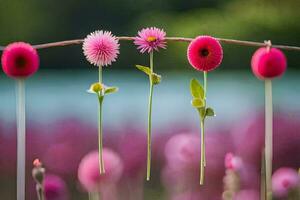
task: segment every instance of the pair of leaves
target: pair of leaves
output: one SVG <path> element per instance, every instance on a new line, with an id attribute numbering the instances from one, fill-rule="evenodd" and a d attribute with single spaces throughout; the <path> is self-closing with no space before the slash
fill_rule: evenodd
<path id="1" fill-rule="evenodd" d="M 90 87 L 89 90 L 87 90 L 88 93 L 99 94 L 97 95 L 101 96 L 114 93 L 118 91 L 118 88 L 116 87 L 110 87 L 98 82 L 95 82 L 97 83 L 93 83 Z"/>
<path id="2" fill-rule="evenodd" d="M 152 70 L 148 67 L 140 65 L 136 65 L 137 68 L 141 71 L 148 75 L 151 82 L 155 85 L 159 84 L 161 81 L 161 76 L 153 72 L 150 71 Z"/>
<path id="3" fill-rule="evenodd" d="M 205 92 L 202 85 L 195 79 L 192 79 L 190 83 L 190 91 L 193 98 L 191 102 L 192 106 L 196 108 L 199 112 L 201 116 L 203 119 L 207 116 L 211 117 L 215 116 L 214 110 L 211 108 L 210 107 L 206 108 L 205 97 Z"/>

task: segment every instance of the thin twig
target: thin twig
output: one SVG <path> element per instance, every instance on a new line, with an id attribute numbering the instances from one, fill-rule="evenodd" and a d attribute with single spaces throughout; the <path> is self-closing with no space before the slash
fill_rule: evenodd
<path id="1" fill-rule="evenodd" d="M 42 49 L 54 47 L 58 47 L 74 45 L 82 44 L 84 40 L 85 39 L 73 39 L 75 40 L 70 40 L 55 42 L 47 43 L 43 44 L 33 45 L 35 49 Z M 216 38 L 216 39 L 225 44 L 234 44 L 244 46 L 261 47 L 267 45 L 263 42 L 257 42 L 240 40 L 230 39 L 220 38 Z M 168 41 L 181 42 L 189 42 L 193 40 L 193 38 L 177 37 L 166 37 L 167 42 Z M 300 51 L 300 47 L 295 46 L 279 45 L 272 45 L 272 47 L 273 47 L 286 50 L 291 50 Z M 120 40 L 126 41 L 130 41 L 134 40 L 134 37 L 125 36 L 121 36 L 117 38 Z M 1 51 L 5 49 L 5 46 L 0 46 Z"/>

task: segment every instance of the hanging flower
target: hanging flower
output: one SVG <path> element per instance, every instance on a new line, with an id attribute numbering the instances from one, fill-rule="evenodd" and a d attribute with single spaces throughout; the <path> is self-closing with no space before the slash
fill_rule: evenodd
<path id="1" fill-rule="evenodd" d="M 78 178 L 80 182 L 85 189 L 90 192 L 97 191 L 99 191 L 101 186 L 110 183 L 114 183 L 118 182 L 121 177 L 123 170 L 123 164 L 121 159 L 118 154 L 113 151 L 109 149 L 104 148 L 103 151 L 103 157 L 105 164 L 105 174 L 100 175 L 99 168 L 99 161 L 98 156 L 99 156 L 97 151 L 93 151 L 87 154 L 81 161 L 79 165 L 78 172 Z"/>
<path id="2" fill-rule="evenodd" d="M 165 49 L 166 47 L 166 38 L 165 40 L 166 32 L 165 33 L 164 30 L 154 27 L 150 27 L 152 28 L 145 28 L 138 32 L 138 36 L 136 36 L 134 40 L 134 44 L 138 46 L 137 49 L 140 50 L 141 53 L 145 53 L 145 52 L 149 53 L 154 51 L 154 50 L 158 51 L 160 47 L 161 48 Z"/>
<path id="3" fill-rule="evenodd" d="M 271 78 L 277 77 L 281 75 L 285 72 L 287 65 L 286 57 L 285 56 L 279 49 L 273 48 L 267 49 L 269 48 L 263 47 L 257 50 L 252 57 L 251 64 L 253 73 L 260 79 Z"/>
<path id="4" fill-rule="evenodd" d="M 90 63 L 96 66 L 104 66 L 111 65 L 112 62 L 116 61 L 116 59 L 119 53 L 119 42 L 117 38 L 111 34 L 112 33 L 108 31 L 104 31 L 100 30 L 102 31 L 96 31 L 90 34 L 84 39 L 83 46 L 83 51 L 86 58 Z"/>
<path id="5" fill-rule="evenodd" d="M 219 41 L 214 38 L 210 36 L 199 36 L 193 40 L 189 45 L 187 51 L 187 55 L 189 63 L 197 70 L 202 71 L 210 71 L 216 68 L 221 64 L 223 57 L 223 52 L 222 47 L 219 42 Z"/>
<path id="6" fill-rule="evenodd" d="M 7 76 L 14 78 L 24 78 L 29 76 L 33 74 L 38 70 L 39 66 L 39 57 L 37 51 L 29 44 L 22 42 L 14 42 L 16 43 L 9 44 L 5 49 L 2 55 L 2 59 L 1 59 L 3 71 L 4 71 Z"/>

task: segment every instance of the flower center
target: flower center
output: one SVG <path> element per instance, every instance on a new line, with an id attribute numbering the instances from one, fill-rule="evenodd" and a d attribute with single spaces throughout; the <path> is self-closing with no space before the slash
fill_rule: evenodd
<path id="1" fill-rule="evenodd" d="M 149 36 L 149 38 L 148 36 L 146 40 L 149 42 L 154 42 L 158 39 L 157 38 L 153 36 Z"/>
<path id="2" fill-rule="evenodd" d="M 21 68 L 25 67 L 26 63 L 26 59 L 22 56 L 18 56 L 15 60 L 15 63 L 17 67 Z"/>
<path id="3" fill-rule="evenodd" d="M 200 56 L 205 57 L 207 57 L 209 54 L 209 52 L 207 48 L 203 48 L 202 50 L 201 48 L 199 52 Z"/>
<path id="4" fill-rule="evenodd" d="M 283 180 L 283 182 L 282 183 L 285 188 L 288 188 L 290 186 L 290 182 L 287 180 Z"/>

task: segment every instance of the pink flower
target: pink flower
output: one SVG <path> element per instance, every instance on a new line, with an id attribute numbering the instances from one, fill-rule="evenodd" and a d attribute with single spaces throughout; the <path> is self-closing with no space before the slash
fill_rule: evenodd
<path id="1" fill-rule="evenodd" d="M 169 139 L 165 146 L 165 150 L 166 164 L 162 172 L 161 177 L 163 184 L 167 189 L 177 191 L 179 188 L 181 191 L 186 190 L 188 191 L 192 188 L 199 188 L 199 165 L 201 149 L 200 148 L 200 138 L 198 134 L 183 134 L 176 134 Z M 223 188 L 222 180 L 220 181 L 224 175 L 224 162 L 225 152 L 232 151 L 231 146 L 231 140 L 226 134 L 220 133 L 209 132 L 206 136 L 206 155 L 207 161 L 205 189 L 204 193 L 210 196 L 214 196 L 219 193 L 220 196 Z M 203 198 L 206 199 L 213 199 L 211 198 Z"/>
<path id="2" fill-rule="evenodd" d="M 109 149 L 105 148 L 103 150 L 103 157 L 105 165 L 105 174 L 101 175 L 100 176 L 99 169 L 98 151 L 93 151 L 87 154 L 81 161 L 79 165 L 78 172 L 78 177 L 80 182 L 84 188 L 88 191 L 96 191 L 101 189 L 101 185 L 104 185 L 118 182 L 122 174 L 123 170 L 123 164 L 119 156 L 113 151 Z"/>
<path id="3" fill-rule="evenodd" d="M 170 138 L 165 147 L 165 154 L 168 165 L 175 166 L 178 168 L 188 168 L 196 166 L 198 167 L 200 156 L 199 158 L 200 152 L 200 141 L 199 137 L 195 134 L 178 134 Z"/>
<path id="4" fill-rule="evenodd" d="M 149 52 L 148 53 L 155 51 L 154 50 L 158 51 L 160 47 L 161 48 L 166 48 L 166 39 L 165 41 L 166 32 L 165 32 L 161 29 L 159 29 L 155 27 L 150 27 L 152 28 L 145 28 L 138 32 L 138 36 L 136 36 L 134 40 L 134 44 L 138 46 L 137 49 L 139 49 L 141 53 Z"/>
<path id="5" fill-rule="evenodd" d="M 55 175 L 46 175 L 44 182 L 44 184 L 45 196 L 47 200 L 65 200 L 69 199 L 68 196 L 68 192 L 67 187 L 64 181 L 59 177 Z"/>
<path id="6" fill-rule="evenodd" d="M 189 63 L 197 70 L 202 71 L 210 71 L 216 68 L 221 64 L 223 57 L 223 52 L 222 47 L 219 42 L 219 41 L 214 38 L 210 36 L 199 36 L 193 40 L 189 45 L 187 51 L 187 55 Z"/>
<path id="7" fill-rule="evenodd" d="M 2 55 L 2 67 L 5 74 L 9 76 L 14 78 L 27 77 L 33 74 L 38 70 L 39 66 L 39 57 L 37 51 L 29 44 L 22 42 L 14 42 L 16 43 L 9 44 L 5 49 Z"/>
<path id="8" fill-rule="evenodd" d="M 241 158 L 233 155 L 232 153 L 227 153 L 225 157 L 225 165 L 226 169 L 230 169 L 235 171 L 239 171 L 242 167 L 243 166 L 243 162 Z"/>
<path id="9" fill-rule="evenodd" d="M 281 168 L 274 172 L 274 173 L 272 177 L 272 189 L 275 197 L 279 197 L 279 198 L 283 197 L 287 197 L 288 194 L 291 190 L 296 188 L 299 187 L 300 179 L 299 175 L 298 175 L 297 171 L 291 168 Z"/>
<path id="10" fill-rule="evenodd" d="M 257 50 L 252 57 L 251 64 L 253 73 L 260 79 L 271 78 L 277 77 L 281 75 L 285 72 L 287 65 L 286 57 L 285 56 L 279 49 L 273 48 L 272 47 L 269 51 L 266 47 L 262 47 Z"/>
<path id="11" fill-rule="evenodd" d="M 104 31 L 100 30 L 102 31 L 96 31 L 90 34 L 84 39 L 83 46 L 83 52 L 86 57 L 87 60 L 92 64 L 96 66 L 104 66 L 111 65 L 112 62 L 116 61 L 116 59 L 119 53 L 119 46 L 118 39 L 114 36 L 108 31 Z"/>

